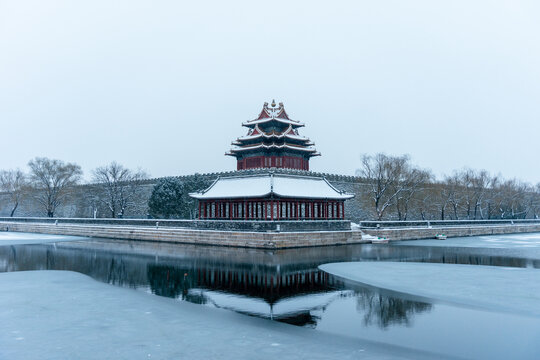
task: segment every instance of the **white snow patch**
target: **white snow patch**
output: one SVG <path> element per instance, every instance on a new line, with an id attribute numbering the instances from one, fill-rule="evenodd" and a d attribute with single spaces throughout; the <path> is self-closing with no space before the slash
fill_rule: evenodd
<path id="1" fill-rule="evenodd" d="M 521 313 L 540 317 L 540 270 L 527 268 L 513 268 L 493 266 L 401 262 L 350 262 L 348 263 L 335 263 L 320 265 L 320 269 L 331 274 L 364 284 L 408 294 L 465 305 L 500 311 Z"/>

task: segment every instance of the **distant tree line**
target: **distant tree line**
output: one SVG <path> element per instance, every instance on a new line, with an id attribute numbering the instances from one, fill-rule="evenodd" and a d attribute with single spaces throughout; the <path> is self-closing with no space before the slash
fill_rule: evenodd
<path id="1" fill-rule="evenodd" d="M 363 198 L 374 220 L 450 220 L 509 219 L 524 219 L 529 218 L 538 219 L 540 212 L 540 184 L 532 185 L 516 179 L 505 179 L 498 175 L 492 175 L 484 170 L 463 169 L 436 181 L 431 171 L 414 166 L 408 156 L 392 156 L 379 153 L 374 155 L 364 155 L 357 173 L 361 178 Z"/>
<path id="2" fill-rule="evenodd" d="M 130 211 L 140 213 L 140 207 L 142 202 L 148 217 L 161 218 L 196 218 L 197 202 L 187 194 L 207 188 L 210 183 L 200 176 L 194 176 L 187 180 L 181 181 L 176 178 L 165 178 L 158 181 L 155 185 L 149 200 L 142 191 L 142 183 L 150 177 L 144 170 L 133 170 L 115 162 L 92 169 L 90 182 L 83 184 L 82 179 L 83 173 L 80 165 L 42 157 L 37 157 L 28 162 L 28 173 L 19 169 L 0 171 L 0 192 L 2 192 L 11 217 L 15 216 L 22 202 L 31 202 L 39 207 L 43 216 L 54 217 L 59 207 L 68 206 L 75 200 L 73 194 L 84 185 L 83 200 L 85 205 L 91 207 L 93 217 L 123 218 L 130 215 Z"/>
<path id="3" fill-rule="evenodd" d="M 505 179 L 498 175 L 492 175 L 484 170 L 463 169 L 437 180 L 430 171 L 414 165 L 408 156 L 393 156 L 380 153 L 373 155 L 364 155 L 355 182 L 356 203 L 362 210 L 362 220 L 421 220 L 538 219 L 540 212 L 540 184 L 532 185 L 516 179 Z M 115 162 L 95 168 L 88 182 L 84 183 L 82 169 L 78 164 L 38 157 L 29 161 L 27 172 L 18 169 L 0 171 L 0 189 L 3 212 L 16 217 L 23 204 L 32 209 L 33 214 L 38 207 L 42 216 L 55 217 L 59 208 L 87 208 L 81 216 L 117 218 L 146 216 L 151 218 L 192 219 L 197 217 L 197 201 L 188 194 L 207 188 L 212 179 L 198 174 L 184 178 L 168 177 L 149 182 L 147 173 L 141 170 L 133 170 Z"/>

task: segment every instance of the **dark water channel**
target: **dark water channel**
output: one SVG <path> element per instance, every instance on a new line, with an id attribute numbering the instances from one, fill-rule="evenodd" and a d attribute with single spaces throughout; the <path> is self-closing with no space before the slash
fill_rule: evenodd
<path id="1" fill-rule="evenodd" d="M 318 270 L 318 265 L 331 262 L 352 261 L 379 261 L 386 260 L 540 268 L 540 260 L 513 256 L 502 249 L 490 249 L 376 245 L 362 245 L 269 251 L 107 240 L 77 241 L 48 244 L 0 246 L 0 272 L 32 270 L 67 270 L 79 272 L 103 282 L 202 305 L 227 309 L 237 312 L 328 332 L 464 358 L 540 359 L 540 318 L 493 312 L 418 299 L 413 296 L 350 284 Z"/>

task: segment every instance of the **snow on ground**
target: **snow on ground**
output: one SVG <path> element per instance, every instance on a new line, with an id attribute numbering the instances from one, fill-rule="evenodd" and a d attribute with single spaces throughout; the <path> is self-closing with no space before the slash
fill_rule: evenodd
<path id="1" fill-rule="evenodd" d="M 63 271 L 27 271 L 27 272 L 0 273 L 0 359 L 215 359 L 345 359 L 434 358 L 434 354 L 427 354 L 353 339 L 233 313 L 229 311 L 204 307 L 97 282 L 82 274 Z"/>
<path id="2" fill-rule="evenodd" d="M 60 242 L 69 241 L 79 241 L 84 240 L 89 238 L 73 236 L 53 235 L 31 233 L 13 232 L 0 232 L 0 246 L 9 245 L 37 244 L 42 243 Z"/>
<path id="3" fill-rule="evenodd" d="M 320 266 L 321 270 L 346 279 L 376 287 L 427 298 L 463 305 L 483 308 L 488 310 L 518 313 L 530 316 L 540 316 L 540 269 L 470 265 L 399 262 L 349 262 L 325 264 Z"/>

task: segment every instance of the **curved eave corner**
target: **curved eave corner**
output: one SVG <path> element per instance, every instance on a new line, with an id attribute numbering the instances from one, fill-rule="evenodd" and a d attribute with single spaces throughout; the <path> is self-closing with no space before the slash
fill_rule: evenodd
<path id="1" fill-rule="evenodd" d="M 204 196 L 220 179 L 219 175 L 214 181 L 207 189 L 202 191 L 203 192 L 198 192 L 188 193 L 189 196 L 197 199 L 201 199 L 205 197 Z"/>
<path id="2" fill-rule="evenodd" d="M 327 177 L 323 177 L 323 179 L 327 184 L 330 187 L 339 194 L 343 196 L 341 197 L 345 200 L 350 199 L 355 197 L 355 194 L 348 193 L 344 191 L 342 191 L 338 189 L 329 182 L 326 178 Z"/>

